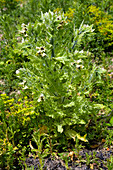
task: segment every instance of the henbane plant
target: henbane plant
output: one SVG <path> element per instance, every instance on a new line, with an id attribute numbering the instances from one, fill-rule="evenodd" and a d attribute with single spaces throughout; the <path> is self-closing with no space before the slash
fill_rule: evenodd
<path id="1" fill-rule="evenodd" d="M 37 19 L 35 23 L 30 23 L 24 27 L 26 28 L 24 33 L 20 30 L 19 36 L 22 35 L 22 42 L 18 44 L 17 48 L 21 48 L 23 54 L 27 55 L 30 61 L 25 63 L 24 68 L 19 69 L 17 72 L 17 76 L 24 80 L 26 85 L 27 89 L 31 90 L 35 102 L 41 106 L 41 115 L 43 113 L 43 122 L 47 124 L 51 129 L 56 129 L 58 133 L 64 133 L 68 136 L 75 139 L 75 137 L 86 142 L 86 135 L 82 132 L 83 137 L 81 137 L 80 131 L 77 131 L 77 129 L 72 130 L 74 125 L 80 125 L 85 126 L 89 119 L 89 115 L 96 111 L 92 108 L 92 104 L 86 97 L 85 99 L 85 94 L 88 94 L 92 89 L 93 84 L 93 80 L 95 76 L 96 68 L 95 64 L 93 67 L 89 60 L 90 53 L 86 51 L 80 51 L 79 48 L 82 43 L 85 34 L 91 35 L 93 32 L 92 26 L 86 25 L 82 23 L 79 29 L 75 29 L 75 26 L 67 22 L 64 13 L 55 13 L 50 11 L 45 13 L 46 14 L 41 13 L 41 17 Z M 73 33 L 71 30 L 73 26 Z"/>

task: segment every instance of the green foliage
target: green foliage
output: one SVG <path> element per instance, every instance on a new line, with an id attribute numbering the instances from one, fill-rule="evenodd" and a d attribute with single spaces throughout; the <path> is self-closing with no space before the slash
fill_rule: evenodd
<path id="1" fill-rule="evenodd" d="M 32 145 L 30 140 L 30 143 L 31 151 L 36 153 L 36 156 L 34 156 L 39 158 L 40 167 L 40 170 L 43 170 L 44 163 L 43 158 L 47 157 L 48 153 L 49 154 L 48 150 L 49 152 L 49 148 L 45 148 L 43 151 L 43 143 L 46 138 L 47 140 L 48 135 L 47 134 L 42 131 L 44 131 L 44 127 L 42 128 L 41 128 L 37 130 L 34 131 L 33 135 L 33 139 L 35 142 L 37 146 L 37 149 L 35 149 Z M 45 126 L 46 130 L 47 132 L 47 129 Z"/>
<path id="2" fill-rule="evenodd" d="M 0 3 L 0 64 L 0 93 L 2 93 L 0 97 L 0 161 L 0 166 L 4 169 L 15 169 L 15 162 L 20 165 L 19 170 L 23 165 L 27 168 L 25 160 L 29 152 L 40 159 L 41 168 L 43 168 L 43 158 L 49 154 L 55 156 L 55 152 L 63 151 L 73 147 L 80 160 L 79 152 L 84 142 L 89 146 L 94 141 L 99 141 L 103 138 L 106 138 L 106 146 L 112 145 L 112 130 L 107 131 L 107 126 L 111 127 L 113 124 L 113 116 L 107 117 L 112 109 L 112 48 L 112 13 L 113 3 L 109 0 L 104 1 L 96 0 L 83 1 L 79 0 L 68 1 L 60 0 L 43 0 L 9 1 L 1 0 Z M 68 169 L 68 160 L 67 155 L 58 154 L 63 158 Z M 107 167 L 112 167 L 112 158 L 109 159 Z M 91 164 L 88 155 L 86 155 L 88 164 Z M 106 53 L 107 49 L 111 53 Z"/>
<path id="3" fill-rule="evenodd" d="M 1 94 L 0 99 L 0 111 L 1 109 L 0 116 L 0 137 L 1 135 L 0 142 L 0 160 L 2 160 L 0 165 L 2 167 L 6 166 L 13 167 L 13 163 L 16 158 L 18 151 L 22 150 L 23 145 L 24 146 L 28 147 L 29 141 L 29 140 L 33 126 L 33 121 L 36 117 L 36 115 L 34 112 L 33 102 L 31 101 L 29 102 L 26 97 L 23 99 L 21 99 L 21 98 L 17 100 L 17 104 L 14 99 L 15 98 L 10 99 L 6 94 Z M 29 123 L 32 122 L 31 124 Z"/>
<path id="4" fill-rule="evenodd" d="M 103 41 L 106 42 L 105 47 L 112 46 L 113 42 L 113 26 L 112 15 L 111 15 L 107 12 L 101 10 L 95 6 L 94 5 L 90 5 L 92 6 L 89 6 L 88 11 L 90 18 L 89 18 L 91 23 L 95 24 L 94 25 L 100 33 L 101 37 L 101 39 L 105 40 Z M 109 9 L 112 10 L 112 8 Z"/>
<path id="5" fill-rule="evenodd" d="M 75 29 L 73 24 L 73 32 L 70 33 L 71 24 L 67 23 L 63 13 L 59 14 L 54 13 L 50 11 L 46 14 L 41 13 L 41 17 L 39 21 L 37 20 L 34 24 L 30 23 L 27 25 L 22 25 L 22 30 L 20 30 L 20 33 L 23 37 L 23 42 L 19 44 L 19 47 L 23 48 L 25 53 L 29 54 L 28 57 L 31 60 L 27 63 L 25 63 L 25 67 L 17 71 L 17 76 L 18 76 L 25 81 L 26 87 L 32 91 L 33 97 L 37 104 L 40 103 L 42 104 L 43 113 L 47 122 L 53 122 L 48 125 L 51 128 L 57 128 L 57 131 L 61 133 L 64 131 L 67 131 L 66 127 L 70 128 L 70 127 L 74 125 L 79 124 L 85 125 L 89 120 L 89 116 L 94 111 L 94 107 L 92 110 L 92 105 L 88 99 L 86 98 L 84 94 L 88 94 L 92 89 L 93 81 L 97 68 L 91 64 L 88 60 L 88 56 L 91 55 L 86 51 L 79 51 L 79 48 L 82 43 L 85 34 L 92 34 L 93 30 L 91 26 L 81 24 L 80 29 Z M 76 136 L 80 139 L 86 139 L 81 137 L 77 134 Z"/>
<path id="6" fill-rule="evenodd" d="M 6 10 L 9 9 L 7 10 L 12 10 L 16 8 L 18 4 L 19 3 L 23 1 L 21 0 L 0 0 L 0 3 L 2 10 Z M 5 9 L 5 8 L 6 8 L 7 9 Z"/>

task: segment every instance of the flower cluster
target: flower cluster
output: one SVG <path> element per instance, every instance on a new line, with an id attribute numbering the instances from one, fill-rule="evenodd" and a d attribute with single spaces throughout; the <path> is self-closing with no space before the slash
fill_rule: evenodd
<path id="1" fill-rule="evenodd" d="M 75 9 L 73 8 L 69 8 L 67 12 L 66 10 L 66 13 L 64 15 L 67 19 L 68 22 L 71 22 L 74 17 L 74 13 Z M 53 11 L 58 14 L 59 13 L 63 11 L 63 9 L 61 8 L 57 8 Z"/>
<path id="2" fill-rule="evenodd" d="M 112 16 L 109 14 L 105 12 L 100 10 L 100 9 L 93 5 L 91 5 L 90 7 L 89 5 L 88 11 L 89 17 L 90 15 L 90 20 L 101 34 L 103 36 L 104 40 L 110 42 L 106 45 L 108 46 L 111 46 L 113 43 L 113 25 Z"/>
<path id="3" fill-rule="evenodd" d="M 69 8 L 67 12 L 66 12 L 64 16 L 67 17 L 67 21 L 70 22 L 71 22 L 74 17 L 74 13 L 75 9 L 71 8 Z"/>
<path id="4" fill-rule="evenodd" d="M 58 13 L 62 11 L 62 8 L 57 8 L 53 11 L 58 14 Z"/>
<path id="5" fill-rule="evenodd" d="M 9 120 L 10 117 L 14 117 L 13 118 L 15 117 L 16 121 L 17 119 L 19 124 L 20 121 L 23 125 L 27 122 L 28 123 L 31 119 L 31 117 L 33 117 L 35 113 L 34 109 L 34 105 L 33 101 L 29 101 L 27 97 L 25 95 L 24 99 L 20 98 L 19 98 L 17 102 L 14 101 L 14 98 L 10 99 L 6 94 L 1 94 L 1 98 L 0 102 L 1 102 L 3 108 L 4 108 L 6 116 Z M 1 113 L 2 115 L 2 110 Z"/>
<path id="6" fill-rule="evenodd" d="M 83 63 L 83 62 L 80 58 L 79 60 L 75 60 L 73 64 L 72 62 L 72 65 L 76 65 L 76 69 L 79 69 L 84 68 Z"/>
<path id="7" fill-rule="evenodd" d="M 46 47 L 36 47 L 36 50 L 38 50 L 36 54 L 37 56 L 46 57 L 45 48 Z"/>
<path id="8" fill-rule="evenodd" d="M 26 32 L 27 32 L 27 25 L 25 25 L 24 23 L 21 25 L 22 29 L 20 32 L 22 35 L 23 33 L 26 38 L 28 36 Z"/>

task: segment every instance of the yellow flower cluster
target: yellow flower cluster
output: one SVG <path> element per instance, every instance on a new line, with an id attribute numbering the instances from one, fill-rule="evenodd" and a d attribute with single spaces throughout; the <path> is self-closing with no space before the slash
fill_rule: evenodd
<path id="1" fill-rule="evenodd" d="M 15 118 L 14 117 L 19 121 L 17 122 L 21 122 L 23 125 L 27 122 L 28 123 L 31 119 L 32 116 L 32 119 L 35 114 L 36 114 L 34 110 L 34 103 L 33 101 L 29 101 L 26 96 L 25 98 L 24 96 L 24 99 L 20 98 L 16 103 L 14 100 L 14 98 L 10 99 L 9 98 L 6 94 L 1 94 L 1 102 L 4 107 L 5 113 L 6 113 L 6 117 L 9 119 L 11 117 Z"/>
<path id="2" fill-rule="evenodd" d="M 58 13 L 62 11 L 62 8 L 56 8 L 53 12 L 58 14 Z"/>
<path id="3" fill-rule="evenodd" d="M 69 8 L 67 12 L 66 10 L 66 14 L 65 12 L 64 16 L 67 17 L 67 21 L 70 22 L 71 22 L 74 17 L 74 13 L 75 9 L 73 8 Z M 58 14 L 59 12 L 63 12 L 63 9 L 61 8 L 57 8 L 53 11 Z"/>
<path id="4" fill-rule="evenodd" d="M 88 11 L 89 17 L 90 15 L 90 21 L 96 26 L 98 30 L 101 34 L 103 37 L 104 35 L 104 40 L 106 40 L 110 42 L 106 45 L 108 46 L 111 46 L 113 43 L 113 23 L 112 16 L 109 14 L 105 12 L 100 10 L 100 9 L 93 5 L 91 5 L 90 7 L 89 5 Z"/>
<path id="5" fill-rule="evenodd" d="M 74 17 L 74 13 L 75 9 L 73 8 L 69 8 L 67 12 L 66 12 L 64 16 L 68 17 L 67 18 L 67 21 L 71 22 Z"/>
<path id="6" fill-rule="evenodd" d="M 11 0 L 13 1 L 9 0 L 0 0 L 0 4 L 2 8 L 9 6 L 15 7 L 15 5 L 16 5 L 23 2 L 23 0 Z"/>
<path id="7" fill-rule="evenodd" d="M 25 135 L 26 137 L 27 132 L 21 134 L 20 132 L 21 127 L 25 128 L 25 129 L 29 130 L 31 126 L 34 126 L 35 129 L 36 127 L 34 124 L 34 119 L 36 122 L 36 117 L 40 114 L 35 112 L 35 102 L 30 100 L 29 100 L 27 96 L 17 99 L 11 98 L 5 94 L 1 94 L 0 97 L 0 118 L 1 116 L 0 123 L 0 159 L 4 156 L 6 156 L 8 159 L 8 154 L 12 155 L 13 158 L 13 153 L 15 153 L 21 146 L 19 143 L 16 147 L 15 141 L 18 139 L 15 139 L 14 134 L 18 135 L 18 131 L 22 136 Z M 37 122 L 37 125 L 39 129 L 40 134 L 43 134 L 47 132 L 47 127 L 42 125 L 40 126 Z M 17 136 L 16 136 L 17 138 L 19 137 Z M 21 141 L 21 139 L 18 140 Z"/>

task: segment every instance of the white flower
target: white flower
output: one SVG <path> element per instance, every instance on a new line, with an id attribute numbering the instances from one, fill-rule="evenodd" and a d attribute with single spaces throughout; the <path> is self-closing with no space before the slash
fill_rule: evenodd
<path id="1" fill-rule="evenodd" d="M 57 20 L 61 20 L 62 19 L 60 15 L 59 17 L 58 15 Z"/>
<path id="2" fill-rule="evenodd" d="M 24 43 L 24 38 L 22 36 L 22 43 Z"/>
<path id="3" fill-rule="evenodd" d="M 45 47 L 40 47 L 40 50 L 43 52 L 45 52 Z"/>
<path id="4" fill-rule="evenodd" d="M 21 26 L 24 27 L 26 26 L 23 22 Z"/>
<path id="5" fill-rule="evenodd" d="M 22 89 L 28 89 L 28 87 L 26 86 Z"/>
<path id="6" fill-rule="evenodd" d="M 36 47 L 36 49 L 42 52 L 45 52 L 45 47 Z"/>
<path id="7" fill-rule="evenodd" d="M 78 65 L 77 63 L 76 67 L 79 68 L 84 68 L 84 66 L 82 65 Z"/>
<path id="8" fill-rule="evenodd" d="M 83 26 L 86 28 L 90 26 L 85 24 Z"/>
<path id="9" fill-rule="evenodd" d="M 40 47 L 36 47 L 37 50 L 40 50 Z"/>
<path id="10" fill-rule="evenodd" d="M 26 37 L 28 37 L 28 34 L 23 35 Z"/>
<path id="11" fill-rule="evenodd" d="M 80 54 L 84 53 L 83 49 L 82 51 L 81 49 Z"/>
<path id="12" fill-rule="evenodd" d="M 83 61 L 80 59 L 75 62 L 78 64 L 82 62 Z"/>
<path id="13" fill-rule="evenodd" d="M 40 101 L 44 100 L 44 95 L 42 93 L 38 99 L 38 102 L 42 102 Z"/>
<path id="14" fill-rule="evenodd" d="M 45 57 L 47 55 L 44 53 L 43 52 L 42 57 Z"/>
<path id="15" fill-rule="evenodd" d="M 16 70 L 16 74 L 19 74 L 21 72 L 18 70 Z"/>
<path id="16" fill-rule="evenodd" d="M 40 99 L 39 97 L 38 102 L 41 102 L 41 98 Z"/>
<path id="17" fill-rule="evenodd" d="M 23 34 L 26 32 L 26 31 L 24 29 L 19 32 Z"/>
<path id="18" fill-rule="evenodd" d="M 26 81 L 24 80 L 24 81 L 18 84 L 23 85 L 24 85 Z"/>
<path id="19" fill-rule="evenodd" d="M 42 51 L 40 49 L 38 52 L 37 50 L 37 55 L 41 55 Z"/>

